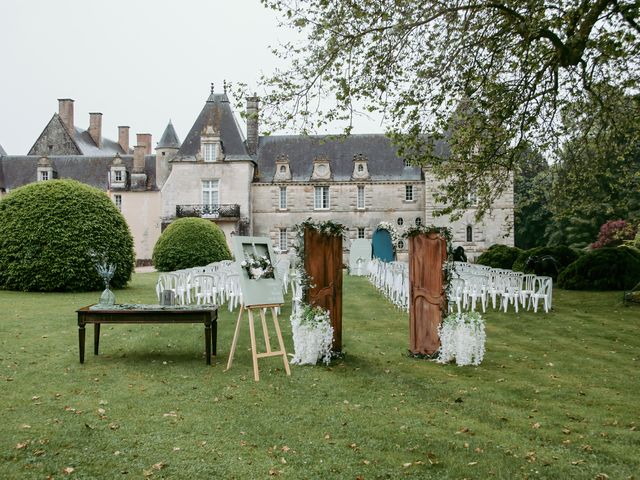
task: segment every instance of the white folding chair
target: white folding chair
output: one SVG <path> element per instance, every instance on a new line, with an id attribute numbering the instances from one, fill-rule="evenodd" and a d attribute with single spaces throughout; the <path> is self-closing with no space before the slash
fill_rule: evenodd
<path id="1" fill-rule="evenodd" d="M 552 278 L 547 276 L 540 276 L 535 278 L 534 285 L 534 291 L 529 298 L 529 307 L 533 303 L 534 312 L 537 312 L 539 298 L 543 300 L 543 306 L 546 314 L 551 307 L 552 295 Z"/>

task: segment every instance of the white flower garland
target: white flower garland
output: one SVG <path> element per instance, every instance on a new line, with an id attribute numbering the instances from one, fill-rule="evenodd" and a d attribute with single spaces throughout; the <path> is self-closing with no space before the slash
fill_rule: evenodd
<path id="1" fill-rule="evenodd" d="M 401 236 L 397 230 L 394 225 L 389 222 L 381 221 L 376 228 L 377 229 L 387 230 L 390 234 L 393 246 L 396 247 L 401 238 Z"/>
<path id="2" fill-rule="evenodd" d="M 331 353 L 333 334 L 333 328 L 330 321 L 329 312 L 320 308 L 301 305 L 291 316 L 292 334 L 295 353 L 291 363 L 301 365 L 315 365 L 320 360 L 327 365 L 331 362 Z"/>
<path id="3" fill-rule="evenodd" d="M 458 313 L 447 316 L 443 321 L 438 330 L 440 338 L 441 344 L 437 361 L 440 363 L 448 363 L 455 359 L 457 366 L 472 365 L 478 365 L 482 362 L 485 351 L 485 341 L 486 337 L 484 320 L 480 314 L 476 312 L 469 312 L 467 313 Z"/>

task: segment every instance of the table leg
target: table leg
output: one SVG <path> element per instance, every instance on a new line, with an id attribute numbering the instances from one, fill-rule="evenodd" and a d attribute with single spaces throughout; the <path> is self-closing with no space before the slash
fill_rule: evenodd
<path id="1" fill-rule="evenodd" d="M 212 323 L 212 354 L 213 356 L 217 356 L 217 319 L 214 319 Z"/>
<path id="2" fill-rule="evenodd" d="M 211 365 L 211 352 L 212 334 L 211 321 L 209 320 L 205 322 L 205 341 L 206 361 L 207 365 Z"/>
<path id="3" fill-rule="evenodd" d="M 94 355 L 98 355 L 99 349 L 100 329 L 100 323 L 95 323 L 94 326 Z"/>
<path id="4" fill-rule="evenodd" d="M 80 323 L 78 324 L 79 346 L 79 350 L 80 364 L 84 363 L 85 343 L 85 325 L 84 323 Z"/>

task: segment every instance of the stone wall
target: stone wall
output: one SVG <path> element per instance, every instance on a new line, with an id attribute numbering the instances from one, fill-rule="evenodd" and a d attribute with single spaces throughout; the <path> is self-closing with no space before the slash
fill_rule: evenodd
<path id="1" fill-rule="evenodd" d="M 69 135 L 62 123 L 56 115 L 48 125 L 31 149 L 28 154 L 40 156 L 49 155 L 76 155 L 80 154 L 77 147 Z"/>

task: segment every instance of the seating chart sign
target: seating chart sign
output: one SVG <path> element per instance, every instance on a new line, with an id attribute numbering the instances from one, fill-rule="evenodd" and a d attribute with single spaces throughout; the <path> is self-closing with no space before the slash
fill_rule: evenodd
<path id="1" fill-rule="evenodd" d="M 367 266 L 371 258 L 372 250 L 371 241 L 367 239 L 356 239 L 351 244 L 349 259 L 349 270 L 351 275 L 358 276 L 362 276 L 367 275 Z"/>
<path id="2" fill-rule="evenodd" d="M 275 274 L 273 278 L 261 277 L 257 278 L 243 267 L 243 262 L 250 264 L 257 261 L 273 266 L 276 259 L 270 240 L 266 237 L 253 237 L 233 236 L 233 249 L 236 261 L 236 267 L 239 274 L 240 284 L 244 306 L 248 307 L 260 305 L 284 304 L 282 281 Z"/>

